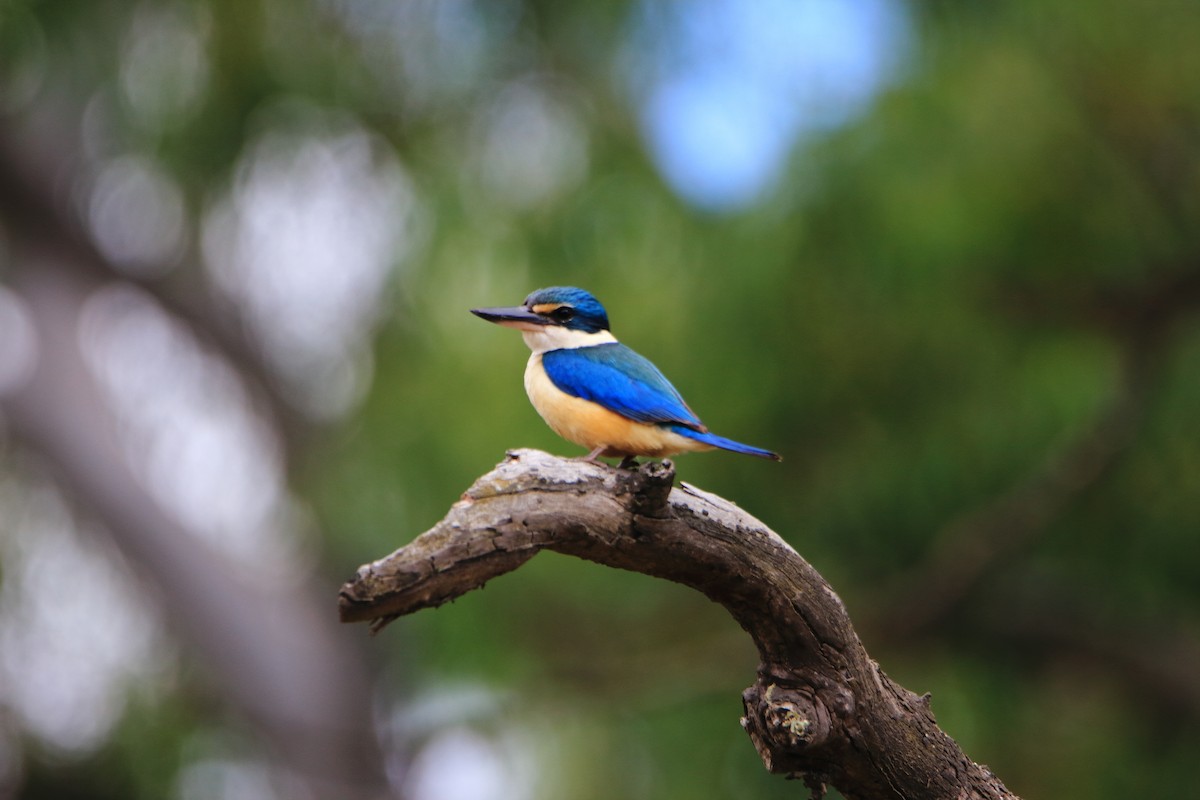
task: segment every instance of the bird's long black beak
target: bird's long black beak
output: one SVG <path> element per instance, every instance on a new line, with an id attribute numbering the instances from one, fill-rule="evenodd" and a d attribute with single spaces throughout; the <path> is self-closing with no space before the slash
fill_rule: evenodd
<path id="1" fill-rule="evenodd" d="M 489 308 L 470 309 L 472 313 L 483 319 L 503 326 L 526 330 L 535 330 L 550 324 L 550 320 L 531 311 L 524 307 L 495 307 Z"/>

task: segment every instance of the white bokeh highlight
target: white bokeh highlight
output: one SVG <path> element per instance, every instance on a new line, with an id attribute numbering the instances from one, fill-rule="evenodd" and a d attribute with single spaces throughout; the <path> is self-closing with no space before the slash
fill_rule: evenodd
<path id="1" fill-rule="evenodd" d="M 0 348 L 0 396 L 18 391 L 25 385 L 36 366 L 38 351 L 37 334 L 27 304 L 18 294 L 0 285 L 0 340 L 3 344 Z"/>
<path id="2" fill-rule="evenodd" d="M 288 528 L 290 502 L 284 483 L 282 444 L 272 427 L 253 409 L 252 401 L 238 374 L 225 360 L 202 347 L 186 326 L 173 318 L 145 293 L 126 285 L 116 284 L 96 292 L 86 303 L 79 324 L 79 343 L 83 354 L 119 424 L 127 462 L 144 487 L 183 528 L 199 536 L 235 563 L 284 575 L 297 567 L 301 547 Z"/>
<path id="3" fill-rule="evenodd" d="M 57 492 L 43 483 L 10 474 L 0 481 L 0 563 L 4 563 L 4 580 L 0 582 L 0 709 L 17 716 L 23 729 L 46 747 L 64 754 L 83 755 L 101 746 L 122 715 L 131 689 L 159 684 L 172 661 L 161 623 L 123 563 L 95 545 L 97 537 L 83 533 Z"/>
<path id="4" fill-rule="evenodd" d="M 387 144 L 361 129 L 342 125 L 340 131 L 292 131 L 264 133 L 242 156 L 231 189 L 212 206 L 204 220 L 203 249 L 207 269 L 220 292 L 235 304 L 297 408 L 317 418 L 334 418 L 347 412 L 358 401 L 372 377 L 369 339 L 384 305 L 385 288 L 394 268 L 410 256 L 421 240 L 420 210 L 414 186 Z"/>
<path id="5" fill-rule="evenodd" d="M 182 254 L 186 242 L 187 214 L 182 191 L 164 170 L 150 159 L 138 156 L 124 156 L 107 161 L 99 168 L 88 195 L 87 219 L 93 239 L 100 250 L 113 265 L 134 277 L 149 278 L 164 274 L 174 267 Z"/>
<path id="6" fill-rule="evenodd" d="M 532 800 L 536 795 L 536 763 L 530 754 L 532 744 L 513 731 L 497 736 L 488 736 L 463 725 L 439 732 L 416 755 L 405 785 L 406 795 L 414 800 Z"/>
<path id="7" fill-rule="evenodd" d="M 566 91 L 528 81 L 521 81 L 508 86 L 489 103 L 483 106 L 476 128 L 477 170 L 492 202 L 517 210 L 525 210 L 556 201 L 583 181 L 588 168 L 588 134 L 571 97 Z"/>
<path id="8" fill-rule="evenodd" d="M 201 4 L 174 2 L 141 3 L 134 14 L 122 48 L 118 76 L 120 95 L 132 118 L 145 127 L 154 130 L 170 127 L 187 119 L 198 107 L 208 86 L 211 70 L 208 53 L 211 22 Z"/>

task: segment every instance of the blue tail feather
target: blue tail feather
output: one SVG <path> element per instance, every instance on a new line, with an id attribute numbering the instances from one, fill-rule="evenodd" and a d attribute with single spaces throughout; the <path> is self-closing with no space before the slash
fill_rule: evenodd
<path id="1" fill-rule="evenodd" d="M 679 425 L 669 425 L 670 430 L 681 435 L 718 448 L 734 452 L 779 461 L 783 460 L 781 456 L 771 451 L 741 443 L 709 432 L 702 432 Z"/>

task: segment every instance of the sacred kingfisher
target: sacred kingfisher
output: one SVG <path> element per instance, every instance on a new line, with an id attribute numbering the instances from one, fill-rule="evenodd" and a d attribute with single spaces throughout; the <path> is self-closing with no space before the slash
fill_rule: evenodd
<path id="1" fill-rule="evenodd" d="M 583 458 L 594 462 L 599 456 L 622 457 L 624 466 L 637 456 L 662 457 L 679 453 L 721 449 L 781 461 L 778 454 L 712 434 L 652 362 L 620 343 L 612 335 L 605 309 L 588 291 L 572 287 L 551 287 L 532 292 L 521 306 L 471 309 L 472 313 L 488 321 L 519 330 L 532 352 L 524 376 L 525 389 L 534 407 L 551 428 L 562 437 L 591 451 Z"/>

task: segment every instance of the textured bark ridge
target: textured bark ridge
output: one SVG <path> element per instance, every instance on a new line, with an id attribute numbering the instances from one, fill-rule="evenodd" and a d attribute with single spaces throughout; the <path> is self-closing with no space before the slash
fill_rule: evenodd
<path id="1" fill-rule="evenodd" d="M 816 795 L 829 783 L 848 798 L 1016 798 L 987 768 L 975 763 L 937 726 L 926 696 L 920 697 L 893 682 L 866 653 L 838 596 L 820 574 L 774 532 L 730 502 L 687 484 L 673 489 L 674 470 L 670 462 L 648 463 L 632 471 L 564 459 L 535 450 L 518 450 L 473 485 L 436 526 L 393 554 L 362 567 L 340 592 L 340 611 L 343 622 L 370 621 L 376 631 L 398 616 L 447 602 L 524 563 L 542 548 L 686 584 L 725 607 L 755 642 L 761 659 L 756 682 L 743 693 L 745 712 L 742 723 L 769 772 L 803 778 Z"/>

